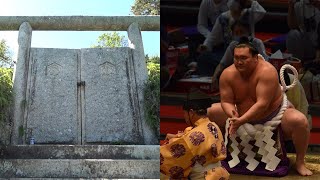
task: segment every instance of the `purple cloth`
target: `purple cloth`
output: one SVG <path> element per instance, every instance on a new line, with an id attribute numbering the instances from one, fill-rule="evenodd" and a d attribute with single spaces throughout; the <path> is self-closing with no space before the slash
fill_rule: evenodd
<path id="1" fill-rule="evenodd" d="M 266 117 L 262 119 L 255 122 L 252 122 L 253 125 L 258 124 L 263 124 L 267 122 L 268 121 L 272 120 L 279 112 L 282 106 L 282 103 L 279 107 Z"/>
<path id="2" fill-rule="evenodd" d="M 180 30 L 187 36 L 191 35 L 195 35 L 199 34 L 199 33 L 196 26 L 183 26 L 185 27 L 181 27 Z"/>
<path id="3" fill-rule="evenodd" d="M 260 162 L 256 169 L 253 172 L 245 168 L 248 164 L 244 159 L 240 159 L 240 163 L 234 167 L 232 168 L 229 167 L 228 163 L 232 158 L 229 151 L 227 153 L 227 157 L 225 160 L 221 161 L 222 165 L 229 173 L 236 174 L 248 175 L 265 176 L 278 177 L 282 177 L 287 175 L 289 171 L 289 160 L 287 157 L 286 151 L 284 145 L 283 134 L 281 129 L 279 124 L 279 127 L 273 132 L 278 132 L 279 129 L 281 147 L 282 153 L 281 157 L 277 157 L 281 159 L 281 161 L 277 167 L 274 171 L 269 171 L 265 169 L 266 164 L 262 162 Z"/>
<path id="4" fill-rule="evenodd" d="M 287 34 L 283 35 L 281 35 L 273 38 L 268 41 L 268 42 L 277 43 L 285 43 L 287 38 Z"/>

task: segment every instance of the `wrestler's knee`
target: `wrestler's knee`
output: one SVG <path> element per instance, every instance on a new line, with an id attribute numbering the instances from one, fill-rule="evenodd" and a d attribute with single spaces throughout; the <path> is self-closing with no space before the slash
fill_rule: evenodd
<path id="1" fill-rule="evenodd" d="M 295 109 L 288 109 L 286 113 L 286 121 L 289 126 L 293 129 L 300 128 L 308 129 L 309 124 L 307 119 L 305 115 Z"/>

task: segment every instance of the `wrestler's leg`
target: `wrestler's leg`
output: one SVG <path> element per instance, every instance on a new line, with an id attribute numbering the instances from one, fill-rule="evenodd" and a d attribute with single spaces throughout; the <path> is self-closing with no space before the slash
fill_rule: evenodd
<path id="1" fill-rule="evenodd" d="M 228 118 L 226 114 L 224 112 L 221 106 L 221 103 L 215 103 L 211 105 L 211 107 L 207 109 L 207 114 L 209 118 L 212 122 L 214 122 L 218 125 L 221 130 L 224 130 L 227 118 Z"/>
<path id="2" fill-rule="evenodd" d="M 305 167 L 304 157 L 306 153 L 308 145 L 310 132 L 308 127 L 308 123 L 307 119 L 304 114 L 293 108 L 288 108 L 284 113 L 283 118 L 281 122 L 281 126 L 284 133 L 285 138 L 293 139 L 292 140 L 296 150 L 296 169 L 300 175 L 306 176 L 311 175 L 312 175 L 312 172 Z"/>

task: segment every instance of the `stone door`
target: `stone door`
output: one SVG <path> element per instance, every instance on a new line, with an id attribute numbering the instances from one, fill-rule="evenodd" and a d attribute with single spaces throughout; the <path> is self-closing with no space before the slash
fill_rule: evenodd
<path id="1" fill-rule="evenodd" d="M 85 82 L 83 104 L 82 112 L 83 118 L 82 128 L 83 136 L 83 141 L 88 143 L 99 142 L 132 142 L 139 141 L 138 136 L 138 125 L 136 113 L 137 111 L 137 95 L 133 69 L 132 56 L 130 48 L 98 48 L 94 49 L 81 49 L 81 80 Z"/>
<path id="2" fill-rule="evenodd" d="M 69 49 L 54 49 L 32 48 L 30 54 L 30 60 L 27 89 L 25 119 L 27 129 L 29 133 L 26 137 L 30 137 L 30 129 L 37 144 L 46 143 L 77 144 L 100 143 L 100 144 L 114 142 L 136 143 L 140 141 L 138 117 L 137 96 L 131 48 L 95 48 L 75 50 Z"/>

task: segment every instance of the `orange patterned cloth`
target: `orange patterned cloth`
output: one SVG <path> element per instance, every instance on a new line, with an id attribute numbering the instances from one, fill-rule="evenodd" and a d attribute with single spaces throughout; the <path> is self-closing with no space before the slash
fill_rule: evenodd
<path id="1" fill-rule="evenodd" d="M 220 161 L 226 158 L 226 150 L 223 139 L 223 136 L 218 126 L 207 118 L 202 118 L 195 122 L 195 127 L 191 129 L 189 126 L 181 137 L 170 140 L 169 143 L 160 146 L 160 170 L 162 174 L 162 177 L 167 176 L 171 179 L 188 179 L 189 175 L 192 177 L 200 177 L 198 179 L 224 180 L 229 179 L 229 173 L 220 165 Z M 201 172 L 200 176 L 189 173 Z M 199 167 L 201 167 L 203 171 L 199 171 Z M 197 171 L 193 170 L 197 169 Z"/>

